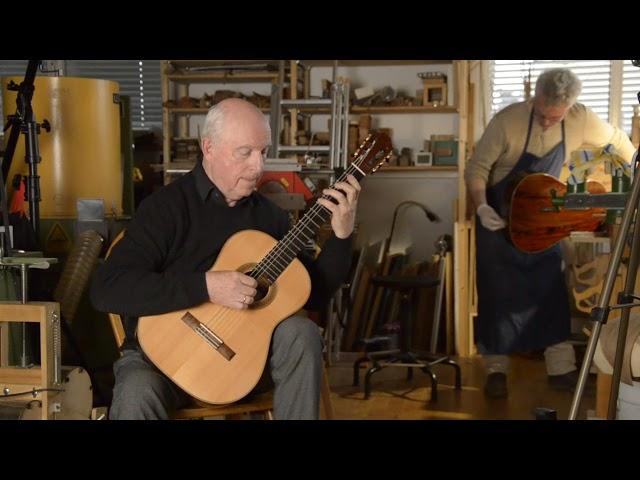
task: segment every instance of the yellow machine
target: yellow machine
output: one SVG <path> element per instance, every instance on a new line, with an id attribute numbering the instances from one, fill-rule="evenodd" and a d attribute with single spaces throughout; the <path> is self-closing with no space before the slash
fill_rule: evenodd
<path id="1" fill-rule="evenodd" d="M 104 199 L 105 214 L 118 216 L 122 214 L 122 192 L 123 188 L 120 143 L 119 84 L 113 81 L 67 77 L 41 77 L 35 77 L 32 105 L 37 121 L 49 120 L 51 132 L 42 131 L 38 138 L 41 162 L 38 166 L 41 193 L 40 218 L 76 218 L 76 203 L 78 199 Z M 25 162 L 24 135 L 20 136 L 6 183 L 12 196 L 11 181 L 16 174 L 28 175 L 28 166 Z M 5 88 L 10 81 L 20 84 L 23 79 L 19 77 L 4 77 L 1 82 L 5 117 L 15 111 L 16 93 Z"/>

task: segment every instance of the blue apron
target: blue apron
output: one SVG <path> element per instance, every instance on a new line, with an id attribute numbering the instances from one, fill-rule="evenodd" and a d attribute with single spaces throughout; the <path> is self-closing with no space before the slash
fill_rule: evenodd
<path id="1" fill-rule="evenodd" d="M 505 354 L 538 350 L 565 340 L 570 336 L 570 313 L 568 295 L 564 275 L 561 269 L 562 253 L 559 244 L 541 253 L 531 254 L 519 251 L 507 240 L 504 230 L 492 231 L 485 229 L 478 218 L 476 224 L 478 315 L 476 327 L 478 351 L 483 354 Z M 562 140 L 542 158 L 527 152 L 533 118 L 532 109 L 524 149 L 517 163 L 505 178 L 487 189 L 487 202 L 505 219 L 507 214 L 505 192 L 517 175 L 524 172 L 537 173 L 547 173 L 559 178 L 565 155 L 565 139 L 564 120 L 561 125 Z"/>

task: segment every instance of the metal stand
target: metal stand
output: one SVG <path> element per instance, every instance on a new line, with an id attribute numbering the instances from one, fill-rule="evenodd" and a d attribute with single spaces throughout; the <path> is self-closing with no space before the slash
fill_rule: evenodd
<path id="1" fill-rule="evenodd" d="M 333 174 L 335 169 L 346 169 L 348 160 L 349 96 L 350 84 L 337 80 L 337 62 L 333 68 L 333 81 L 331 89 L 331 98 L 297 99 L 282 99 L 282 85 L 272 85 L 271 123 L 272 133 L 272 144 L 269 156 L 279 159 L 281 154 L 329 154 L 328 171 L 321 169 L 322 173 Z M 329 109 L 331 130 L 330 134 L 330 145 L 280 145 L 280 133 L 282 126 L 282 115 L 284 110 L 290 111 L 292 115 L 292 122 L 297 121 L 296 116 L 302 109 L 306 115 L 312 112 L 323 113 L 325 109 Z M 285 78 L 282 72 L 280 78 Z M 332 176 L 331 183 L 335 180 Z"/>
<path id="2" fill-rule="evenodd" d="M 437 287 L 435 302 L 436 302 L 431 338 L 430 349 L 430 353 L 435 354 L 437 351 L 437 345 L 439 337 L 439 328 L 445 289 L 446 275 L 446 253 L 451 251 L 453 242 L 450 235 L 443 235 L 436 240 L 435 244 L 439 257 L 439 271 L 438 275 L 439 283 Z"/>
<path id="3" fill-rule="evenodd" d="M 20 85 L 10 82 L 7 88 L 13 91 L 17 91 L 17 111 L 15 115 L 9 115 L 5 130 L 11 127 L 2 165 L 2 174 L 0 181 L 8 175 L 19 134 L 25 134 L 25 161 L 29 166 L 29 172 L 27 186 L 27 198 L 29 202 L 29 211 L 30 221 L 37 238 L 39 238 L 39 214 L 40 190 L 39 177 L 37 171 L 37 165 L 42 160 L 39 154 L 38 137 L 42 126 L 47 132 L 51 130 L 49 122 L 45 119 L 40 125 L 36 120 L 31 103 L 34 91 L 34 79 L 41 60 L 29 60 L 24 80 Z M 8 225 L 5 194 L 3 197 L 3 212 L 5 224 Z"/>
<path id="4" fill-rule="evenodd" d="M 28 265 L 22 263 L 20 266 L 21 292 L 21 302 L 23 305 L 27 303 L 28 299 Z M 20 367 L 26 368 L 29 366 L 27 362 L 26 351 L 26 322 L 22 322 L 22 347 L 21 360 Z"/>
<path id="5" fill-rule="evenodd" d="M 581 401 L 584 389 L 600 335 L 602 326 L 607 323 L 609 312 L 614 309 L 621 309 L 616 355 L 613 370 L 612 386 L 608 406 L 607 419 L 615 419 L 619 386 L 630 312 L 631 308 L 639 306 L 634 300 L 640 300 L 639 296 L 634 295 L 637 271 L 640 261 L 640 228 L 637 217 L 638 203 L 640 196 L 640 170 L 639 165 L 640 149 L 636 159 L 635 170 L 631 193 L 626 204 L 619 233 L 616 239 L 611 261 L 604 282 L 597 307 L 592 310 L 591 315 L 594 324 L 580 372 L 569 415 L 569 420 L 575 420 Z M 612 292 L 624 249 L 631 233 L 631 249 L 624 290 L 619 296 L 617 305 L 610 306 Z M 637 99 L 640 103 L 640 92 Z"/>

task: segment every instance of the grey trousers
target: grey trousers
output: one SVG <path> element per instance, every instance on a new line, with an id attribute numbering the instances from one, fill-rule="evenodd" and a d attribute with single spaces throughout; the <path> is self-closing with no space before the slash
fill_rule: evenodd
<path id="1" fill-rule="evenodd" d="M 269 357 L 268 365 L 254 392 L 262 392 L 274 387 L 274 419 L 289 419 L 310 420 L 319 418 L 319 404 L 322 367 L 322 355 L 323 341 L 317 325 L 307 318 L 300 316 L 293 316 L 281 322 L 274 331 Z M 143 354 L 140 350 L 124 350 L 122 357 L 114 363 L 115 384 L 112 403 L 109 414 L 109 419 L 122 420 L 149 419 L 168 419 L 170 412 L 188 405 L 189 396 L 158 370 Z"/>

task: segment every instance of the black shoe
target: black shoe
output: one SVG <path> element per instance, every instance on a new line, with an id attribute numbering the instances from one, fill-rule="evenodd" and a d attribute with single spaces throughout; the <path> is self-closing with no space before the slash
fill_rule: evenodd
<path id="1" fill-rule="evenodd" d="M 508 394 L 507 389 L 507 385 L 506 381 L 507 379 L 506 374 L 499 372 L 495 372 L 488 375 L 484 388 L 484 391 L 487 396 L 491 398 L 505 398 Z"/>
<path id="2" fill-rule="evenodd" d="M 548 382 L 553 389 L 560 391 L 574 392 L 578 382 L 579 374 L 578 369 L 562 375 L 548 375 Z M 585 384 L 583 392 L 586 395 L 595 395 L 595 385 L 591 377 L 589 375 Z"/>

